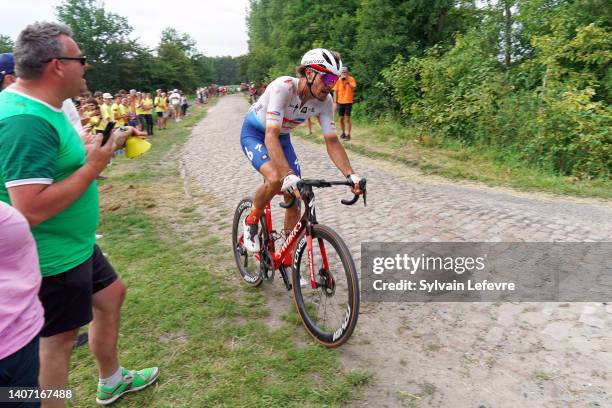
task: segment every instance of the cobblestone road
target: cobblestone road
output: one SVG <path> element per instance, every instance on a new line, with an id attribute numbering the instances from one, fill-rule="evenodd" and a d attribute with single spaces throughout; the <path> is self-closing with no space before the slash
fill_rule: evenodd
<path id="1" fill-rule="evenodd" d="M 376 383 L 356 405 L 371 406 L 399 406 L 413 402 L 426 406 L 484 407 L 527 406 L 584 406 L 579 404 L 592 402 L 612 407 L 612 341 L 612 308 L 602 304 L 513 303 L 501 304 L 364 304 L 354 339 L 341 352 L 347 368 L 366 368 L 374 371 Z M 422 177 L 416 182 L 403 167 L 349 154 L 355 171 L 368 178 L 368 205 L 342 206 L 338 199 L 348 197 L 348 190 L 338 188 L 317 191 L 317 213 L 320 222 L 336 229 L 348 244 L 359 267 L 361 241 L 612 241 L 612 211 L 608 205 L 595 203 L 586 204 L 536 195 L 507 193 L 484 187 L 466 187 L 428 181 Z M 239 199 L 252 193 L 261 180 L 240 150 L 239 130 L 248 105 L 242 96 L 223 97 L 196 128 L 184 149 L 183 160 L 187 172 L 205 192 L 212 194 L 232 213 Z M 304 178 L 339 178 L 340 174 L 328 158 L 324 147 L 293 138 Z M 282 212 L 275 210 L 274 215 L 278 223 Z"/>

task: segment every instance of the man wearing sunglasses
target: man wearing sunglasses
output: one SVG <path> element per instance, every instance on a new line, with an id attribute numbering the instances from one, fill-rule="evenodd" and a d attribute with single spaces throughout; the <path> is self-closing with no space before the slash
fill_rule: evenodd
<path id="1" fill-rule="evenodd" d="M 264 183 L 258 187 L 254 195 L 253 208 L 243 224 L 245 246 L 248 251 L 257 252 L 260 246 L 258 238 L 258 223 L 266 204 L 276 194 L 281 191 L 285 193 L 285 202 L 289 202 L 291 198 L 290 194 L 296 186 L 301 176 L 299 162 L 290 140 L 290 133 L 292 129 L 314 116 L 318 118 L 322 129 L 327 150 L 332 161 L 341 172 L 354 183 L 352 189 L 353 193 L 361 194 L 358 184 L 361 178 L 354 173 L 346 153 L 336 134 L 333 112 L 333 102 L 330 92 L 341 74 L 342 63 L 338 54 L 326 49 L 318 48 L 309 51 L 304 55 L 297 70 L 298 78 L 283 76 L 276 79 L 270 83 L 263 94 L 251 107 L 243 124 L 240 140 L 243 152 L 257 171 L 263 175 Z M 285 212 L 284 230 L 291 230 L 297 222 L 300 216 L 298 206 L 294 205 Z"/>
<path id="2" fill-rule="evenodd" d="M 123 283 L 95 243 L 95 231 L 98 223 L 99 205 L 96 178 L 107 165 L 114 151 L 122 146 L 132 130 L 119 131 L 103 146 L 100 137 L 86 146 L 62 110 L 63 101 L 80 93 L 83 86 L 86 62 L 68 27 L 57 23 L 39 22 L 27 27 L 19 34 L 13 52 L 17 81 L 0 93 L 0 200 L 10 204 L 24 215 L 30 226 L 37 244 L 42 281 L 39 296 L 44 309 L 45 321 L 40 334 L 40 385 L 42 389 L 66 389 L 72 346 L 80 327 L 90 323 L 89 346 L 98 364 L 100 380 L 98 386 L 97 403 L 110 404 L 124 393 L 141 389 L 155 381 L 159 372 L 156 367 L 138 371 L 124 369 L 119 365 L 117 347 L 120 313 L 126 289 Z M 42 407 L 64 407 L 64 400 L 44 400 Z"/>

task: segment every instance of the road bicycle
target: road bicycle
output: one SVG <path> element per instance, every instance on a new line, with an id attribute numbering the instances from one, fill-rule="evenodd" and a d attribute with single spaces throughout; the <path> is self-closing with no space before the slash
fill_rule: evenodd
<path id="1" fill-rule="evenodd" d="M 251 286 L 258 286 L 265 280 L 273 281 L 275 270 L 279 271 L 287 291 L 293 289 L 294 299 L 298 313 L 308 333 L 319 343 L 328 347 L 337 347 L 346 342 L 353 332 L 358 319 L 360 300 L 358 274 L 348 247 L 339 235 L 329 227 L 319 224 L 316 217 L 314 188 L 325 188 L 339 185 L 352 186 L 352 181 L 302 180 L 298 181 L 297 188 L 304 206 L 304 212 L 295 227 L 285 237 L 273 228 L 272 220 L 271 203 L 267 203 L 260 221 L 261 227 L 259 232 L 260 252 L 250 253 L 245 249 L 242 229 L 243 221 L 252 210 L 252 198 L 245 198 L 240 201 L 234 215 L 232 234 L 232 243 L 234 255 L 239 271 L 244 281 Z M 360 183 L 364 205 L 366 205 L 366 180 L 362 179 Z M 360 197 L 356 195 L 351 200 L 341 199 L 343 205 L 354 205 Z M 286 209 L 295 204 L 294 196 L 288 203 L 280 202 L 280 206 Z M 291 271 L 291 283 L 288 276 L 289 267 Z M 280 245 L 278 251 L 275 249 L 277 241 Z"/>

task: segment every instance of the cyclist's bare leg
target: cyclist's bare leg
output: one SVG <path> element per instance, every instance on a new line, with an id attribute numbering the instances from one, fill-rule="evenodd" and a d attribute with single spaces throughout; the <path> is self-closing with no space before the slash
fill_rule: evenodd
<path id="1" fill-rule="evenodd" d="M 287 233 L 291 231 L 297 223 L 300 217 L 299 209 L 296 201 L 291 207 L 287 209 L 285 213 L 284 226 L 284 231 Z M 284 193 L 284 200 L 286 204 L 292 200 L 292 195 Z"/>
<path id="2" fill-rule="evenodd" d="M 257 188 L 253 201 L 253 207 L 258 212 L 257 217 L 260 217 L 267 203 L 281 190 L 282 182 L 280 174 L 272 164 L 271 162 L 267 162 L 260 167 L 259 171 L 263 176 L 265 180 L 264 183 Z"/>

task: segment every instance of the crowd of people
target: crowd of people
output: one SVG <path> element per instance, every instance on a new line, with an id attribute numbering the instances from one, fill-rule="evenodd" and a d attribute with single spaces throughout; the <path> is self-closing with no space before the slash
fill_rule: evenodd
<path id="1" fill-rule="evenodd" d="M 248 85 L 247 82 L 241 82 L 240 89 L 245 95 L 248 91 L 250 102 L 254 104 L 265 91 L 267 87 L 267 82 L 264 80 L 262 80 L 260 86 L 256 86 L 254 82 L 250 82 Z"/>
<path id="2" fill-rule="evenodd" d="M 175 89 L 167 92 L 158 88 L 154 96 L 148 91 L 138 91 L 134 89 L 127 91 L 123 89 L 114 94 L 99 91 L 92 93 L 85 90 L 76 98 L 75 105 L 78 111 L 82 126 L 92 129 L 94 133 L 103 131 L 108 122 L 112 121 L 121 126 L 132 126 L 148 135 L 153 135 L 155 126 L 158 130 L 165 129 L 169 118 L 178 122 L 186 115 L 188 107 L 188 100 L 186 95 L 180 90 Z"/>

